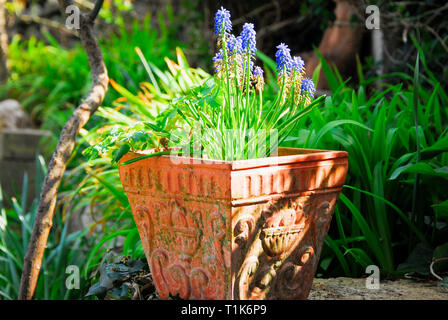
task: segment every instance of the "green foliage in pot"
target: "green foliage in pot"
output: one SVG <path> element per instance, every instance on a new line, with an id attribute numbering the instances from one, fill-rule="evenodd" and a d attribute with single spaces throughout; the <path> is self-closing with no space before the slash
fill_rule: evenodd
<path id="1" fill-rule="evenodd" d="M 171 101 L 171 108 L 162 113 L 156 118 L 152 115 L 146 114 L 150 121 L 140 122 L 124 134 L 111 130 L 99 144 L 89 148 L 86 152 L 93 158 L 116 147 L 114 161 L 118 161 L 126 152 L 155 148 L 161 151 L 131 160 L 136 161 L 159 154 L 178 153 L 179 148 L 190 155 L 199 152 L 201 157 L 224 160 L 239 160 L 269 156 L 295 127 L 299 120 L 322 102 L 324 97 L 314 98 L 315 87 L 312 79 L 304 79 L 304 61 L 299 57 L 291 57 L 289 47 L 281 42 L 276 55 L 278 90 L 274 96 L 264 94 L 264 78 L 262 69 L 254 65 L 256 49 L 256 34 L 253 24 L 248 23 L 244 24 L 241 35 L 237 37 L 230 33 L 232 29 L 229 11 L 221 7 L 216 14 L 214 31 L 217 36 L 218 52 L 214 58 L 215 76 L 182 96 Z M 142 103 L 142 113 L 146 110 Z M 118 140 L 123 143 L 117 144 Z"/>

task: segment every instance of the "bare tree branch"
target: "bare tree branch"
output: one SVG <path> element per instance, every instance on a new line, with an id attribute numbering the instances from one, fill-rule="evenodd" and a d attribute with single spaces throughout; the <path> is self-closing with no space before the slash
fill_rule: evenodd
<path id="1" fill-rule="evenodd" d="M 93 22 L 96 18 L 99 13 L 100 10 L 104 1 L 103 0 L 99 0 L 97 1 L 96 1 L 95 5 L 92 11 L 89 13 L 88 18 L 89 20 Z"/>
<path id="2" fill-rule="evenodd" d="M 77 36 L 78 34 L 76 31 L 69 29 L 66 28 L 64 24 L 59 23 L 59 22 L 33 15 L 17 14 L 16 13 L 16 17 L 22 21 L 29 24 L 32 23 L 36 23 L 46 27 L 48 27 L 56 29 L 57 31 L 66 33 L 70 35 Z"/>
<path id="3" fill-rule="evenodd" d="M 3 84 L 7 82 L 9 72 L 8 71 L 7 61 L 8 59 L 8 37 L 6 29 L 6 7 L 5 9 L 6 0 L 0 0 L 0 84 Z"/>
<path id="4" fill-rule="evenodd" d="M 93 21 L 88 16 L 81 14 L 79 34 L 81 42 L 88 56 L 92 79 L 92 87 L 85 100 L 77 107 L 72 115 L 63 128 L 55 151 L 48 165 L 48 171 L 43 184 L 33 230 L 24 261 L 24 266 L 22 274 L 19 295 L 19 299 L 32 299 L 36 287 L 44 251 L 46 247 L 49 232 L 52 226 L 55 206 L 57 198 L 57 191 L 66 168 L 68 160 L 74 148 L 76 137 L 81 129 L 97 109 L 103 100 L 107 89 L 108 81 L 108 76 L 102 53 L 93 32 Z M 64 14 L 68 6 L 76 4 L 71 0 L 58 0 Z M 102 0 L 97 0 L 97 3 L 102 2 Z"/>

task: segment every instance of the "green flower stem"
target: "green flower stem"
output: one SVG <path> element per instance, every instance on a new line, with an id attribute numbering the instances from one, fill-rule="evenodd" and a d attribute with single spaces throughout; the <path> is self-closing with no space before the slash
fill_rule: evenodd
<path id="1" fill-rule="evenodd" d="M 259 111 L 256 126 L 255 130 L 258 130 L 258 126 L 259 127 L 262 115 L 263 105 L 263 93 L 261 90 L 259 93 Z"/>
<path id="2" fill-rule="evenodd" d="M 283 94 L 285 85 L 285 75 L 283 72 L 282 77 L 282 85 L 279 93 L 277 96 L 275 101 L 269 110 L 267 115 L 266 116 L 266 129 L 270 129 L 269 130 L 273 127 L 269 125 L 269 123 L 270 119 L 274 117 L 276 109 L 279 109 L 280 107 L 279 103 Z"/>

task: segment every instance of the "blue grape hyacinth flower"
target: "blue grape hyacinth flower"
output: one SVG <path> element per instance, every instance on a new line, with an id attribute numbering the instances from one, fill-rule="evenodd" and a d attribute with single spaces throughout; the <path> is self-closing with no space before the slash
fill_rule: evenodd
<path id="1" fill-rule="evenodd" d="M 214 63 L 218 62 L 223 59 L 222 51 L 221 51 L 217 53 L 212 59 Z"/>
<path id="2" fill-rule="evenodd" d="M 294 70 L 299 73 L 302 73 L 300 72 L 304 71 L 304 64 L 305 64 L 302 58 L 300 57 L 294 57 L 293 60 L 293 65 L 292 63 L 293 70 Z"/>
<path id="3" fill-rule="evenodd" d="M 230 34 L 229 37 L 227 44 L 227 47 L 230 55 L 242 53 L 243 52 L 242 45 L 242 40 L 241 36 L 236 37 L 232 34 Z"/>
<path id="4" fill-rule="evenodd" d="M 253 78 L 255 82 L 255 90 L 259 93 L 261 93 L 263 91 L 265 83 L 264 80 L 263 74 L 264 72 L 262 68 L 258 66 L 256 66 L 253 71 L 252 74 Z"/>
<path id="5" fill-rule="evenodd" d="M 303 79 L 301 87 L 301 94 L 303 94 L 306 92 L 308 92 L 312 98 L 313 96 L 314 98 L 314 93 L 316 90 L 313 82 L 312 79 L 306 78 L 304 79 Z"/>
<path id="6" fill-rule="evenodd" d="M 291 70 L 293 66 L 293 60 L 292 60 L 289 47 L 286 44 L 282 43 L 276 47 L 278 49 L 275 55 L 276 59 L 277 68 L 277 72 L 282 73 L 285 71 L 287 72 L 291 71 Z"/>
<path id="7" fill-rule="evenodd" d="M 215 69 L 215 73 L 218 73 L 222 65 L 223 56 L 222 51 L 221 49 L 212 59 L 212 60 L 214 64 Z"/>
<path id="8" fill-rule="evenodd" d="M 261 76 L 262 76 L 264 72 L 262 68 L 258 66 L 256 66 L 253 71 L 253 75 L 254 77 Z"/>
<path id="9" fill-rule="evenodd" d="M 214 33 L 219 35 L 220 36 L 224 36 L 224 34 L 227 34 L 231 32 L 232 28 L 232 24 L 230 18 L 231 16 L 229 11 L 222 7 L 217 12 L 215 16 L 215 18 Z"/>
<path id="10" fill-rule="evenodd" d="M 254 29 L 254 25 L 251 23 L 246 23 L 243 25 L 243 29 L 241 33 L 242 44 L 243 50 L 248 50 L 253 55 L 256 51 L 256 32 Z"/>

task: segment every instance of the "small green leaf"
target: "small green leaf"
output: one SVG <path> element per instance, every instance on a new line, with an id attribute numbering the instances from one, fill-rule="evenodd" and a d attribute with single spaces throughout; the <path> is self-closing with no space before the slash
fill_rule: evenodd
<path id="1" fill-rule="evenodd" d="M 129 152 L 130 148 L 131 147 L 127 144 L 125 144 L 120 147 L 120 148 L 116 153 L 113 158 L 113 163 L 118 163 L 121 158 L 126 154 Z"/>

